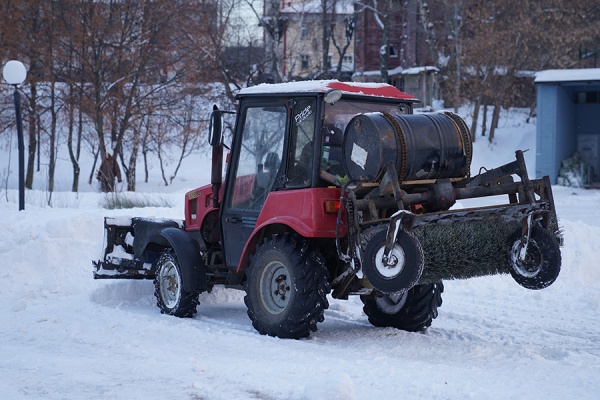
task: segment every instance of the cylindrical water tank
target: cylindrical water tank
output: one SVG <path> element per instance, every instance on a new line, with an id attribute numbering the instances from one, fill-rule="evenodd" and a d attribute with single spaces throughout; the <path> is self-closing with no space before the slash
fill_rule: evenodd
<path id="1" fill-rule="evenodd" d="M 369 113 L 357 115 L 349 123 L 346 129 L 342 146 L 343 152 L 343 163 L 345 171 L 351 180 L 362 178 L 373 180 L 389 161 L 394 162 L 400 181 L 409 181 L 429 179 L 461 178 L 469 175 L 472 151 L 472 140 L 468 127 L 460 117 L 450 112 L 438 113 L 403 115 L 393 115 L 386 113 Z"/>

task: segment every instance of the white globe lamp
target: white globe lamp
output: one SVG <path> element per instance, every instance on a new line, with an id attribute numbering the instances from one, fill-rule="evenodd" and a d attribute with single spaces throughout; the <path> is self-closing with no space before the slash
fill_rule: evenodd
<path id="1" fill-rule="evenodd" d="M 9 84 L 14 85 L 19 85 L 25 81 L 27 74 L 26 69 L 22 62 L 15 60 L 11 60 L 6 63 L 3 70 L 3 77 Z"/>
<path id="2" fill-rule="evenodd" d="M 16 116 L 18 140 L 19 160 L 19 211 L 24 210 L 25 206 L 24 185 L 24 143 L 20 103 L 20 95 L 18 89 L 18 85 L 22 84 L 25 80 L 27 75 L 26 69 L 22 62 L 15 60 L 11 60 L 6 63 L 3 69 L 3 76 L 7 83 L 14 86 L 14 100 Z"/>

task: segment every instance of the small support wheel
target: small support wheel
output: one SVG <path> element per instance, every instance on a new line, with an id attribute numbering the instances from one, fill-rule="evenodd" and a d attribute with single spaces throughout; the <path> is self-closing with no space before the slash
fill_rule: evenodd
<path id="1" fill-rule="evenodd" d="M 561 266 L 561 255 L 559 243 L 548 230 L 540 227 L 532 227 L 526 253 L 522 255 L 523 244 L 521 240 L 522 233 L 520 229 L 515 232 L 509 240 L 509 256 L 510 272 L 515 281 L 525 288 L 535 290 L 546 288 L 552 284 L 557 278 L 560 272 Z"/>
<path id="2" fill-rule="evenodd" d="M 391 256 L 384 263 L 385 244 L 387 236 L 387 224 L 383 224 L 367 229 L 361 236 L 361 246 L 364 250 L 362 264 L 363 270 L 369 282 L 379 291 L 385 293 L 391 293 L 408 290 L 416 284 L 422 273 L 424 265 L 424 257 L 421 245 L 412 233 L 401 230 L 391 252 Z"/>

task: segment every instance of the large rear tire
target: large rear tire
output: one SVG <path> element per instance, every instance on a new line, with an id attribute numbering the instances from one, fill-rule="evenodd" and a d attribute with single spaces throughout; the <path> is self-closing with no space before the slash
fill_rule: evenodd
<path id="1" fill-rule="evenodd" d="M 437 283 L 417 285 L 399 295 L 393 295 L 378 293 L 367 296 L 360 296 L 364 305 L 363 310 L 368 317 L 369 322 L 373 325 L 379 327 L 393 327 L 402 330 L 413 332 L 421 331 L 429 327 L 434 319 L 438 316 L 438 309 L 442 303 L 442 294 L 444 287 L 442 282 Z"/>
<path id="2" fill-rule="evenodd" d="M 155 296 L 157 299 L 157 304 L 162 313 L 179 317 L 192 317 L 196 312 L 196 308 L 199 303 L 199 293 L 189 292 L 183 288 L 182 280 L 181 267 L 177 257 L 174 253 L 172 249 L 167 249 L 161 255 L 157 263 L 156 273 L 154 281 L 155 289 Z"/>
<path id="3" fill-rule="evenodd" d="M 258 247 L 246 271 L 245 291 L 246 295 L 244 300 L 253 326 L 258 332 L 265 335 L 296 339 L 308 337 L 311 331 L 317 331 L 317 323 L 324 321 L 324 312 L 328 307 L 326 296 L 329 291 L 329 285 L 327 281 L 327 273 L 322 257 L 316 250 L 310 248 L 307 242 L 295 239 L 286 234 L 284 235 L 274 235 L 264 240 Z"/>

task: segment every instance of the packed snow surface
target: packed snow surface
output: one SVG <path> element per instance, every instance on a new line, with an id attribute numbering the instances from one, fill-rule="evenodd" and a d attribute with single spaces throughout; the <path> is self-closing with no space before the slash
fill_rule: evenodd
<path id="1" fill-rule="evenodd" d="M 211 294 L 202 294 L 196 317 L 180 319 L 159 314 L 150 281 L 93 281 L 91 261 L 99 258 L 103 243 L 103 216 L 123 218 L 128 216 L 182 218 L 184 191 L 209 181 L 205 155 L 186 160 L 174 186 L 146 196 L 171 199 L 173 206 L 124 210 L 106 210 L 100 207 L 105 197 L 89 188 L 78 195 L 56 191 L 52 207 L 47 207 L 47 193 L 42 190 L 27 191 L 26 210 L 19 213 L 16 186 L 9 182 L 9 189 L 0 191 L 0 399 L 267 399 L 346 400 L 361 399 L 597 399 L 600 388 L 600 192 L 554 186 L 555 201 L 564 235 L 562 274 L 550 288 L 535 292 L 522 288 L 508 275 L 446 282 L 439 316 L 424 334 L 370 326 L 357 297 L 346 301 L 332 300 L 318 331 L 307 340 L 283 340 L 259 335 L 252 327 L 243 302 L 243 292 L 217 286 Z M 481 165 L 491 168 L 514 160 L 514 149 L 530 149 L 526 156 L 530 171 L 535 171 L 535 124 L 524 124 L 525 112 L 504 113 L 493 147 L 481 136 L 475 142 L 474 174 Z M 156 176 L 140 189 L 151 193 L 161 180 Z M 64 181 L 68 183 L 69 171 L 63 164 Z M 3 169 L 7 158 L 0 152 Z"/>

